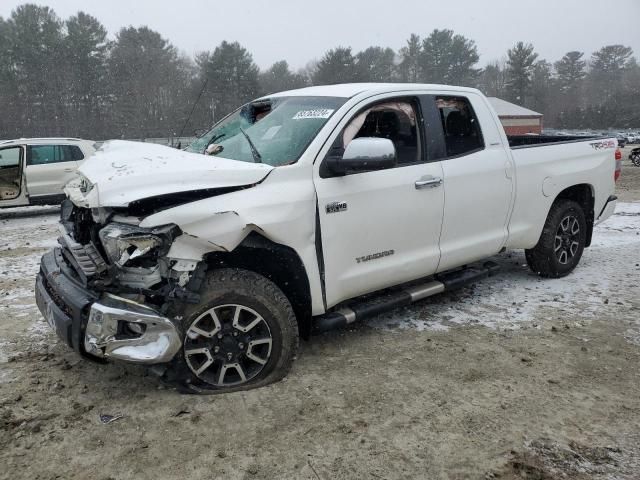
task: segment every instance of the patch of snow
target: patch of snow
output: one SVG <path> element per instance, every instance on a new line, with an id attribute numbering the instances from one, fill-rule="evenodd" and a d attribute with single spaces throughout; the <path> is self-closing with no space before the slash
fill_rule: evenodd
<path id="1" fill-rule="evenodd" d="M 0 227 L 2 234 L 0 241 L 0 251 L 7 251 L 22 248 L 51 248 L 57 244 L 57 234 L 59 215 L 59 208 L 21 207 L 12 209 L 0 210 Z"/>

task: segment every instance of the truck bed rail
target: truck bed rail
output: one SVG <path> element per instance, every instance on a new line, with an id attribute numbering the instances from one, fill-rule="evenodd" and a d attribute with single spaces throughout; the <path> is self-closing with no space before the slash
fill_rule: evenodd
<path id="1" fill-rule="evenodd" d="M 602 139 L 610 137 L 594 136 L 563 136 L 541 135 L 521 135 L 517 136 L 507 136 L 509 145 L 512 149 L 519 148 L 526 148 L 553 144 L 570 143 L 574 143 L 584 141 L 588 141 L 596 139 Z"/>

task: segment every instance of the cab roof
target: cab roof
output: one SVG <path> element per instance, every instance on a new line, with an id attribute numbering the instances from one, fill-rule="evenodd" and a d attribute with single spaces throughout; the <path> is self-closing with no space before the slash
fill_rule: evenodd
<path id="1" fill-rule="evenodd" d="M 352 98 L 359 94 L 366 93 L 375 94 L 407 91 L 405 92 L 431 90 L 466 92 L 477 92 L 476 89 L 446 85 L 430 84 L 396 83 L 347 83 L 343 84 L 339 84 L 307 87 L 299 89 L 280 92 L 264 96 L 263 99 L 279 97 L 300 96 L 321 96 L 347 98 Z"/>

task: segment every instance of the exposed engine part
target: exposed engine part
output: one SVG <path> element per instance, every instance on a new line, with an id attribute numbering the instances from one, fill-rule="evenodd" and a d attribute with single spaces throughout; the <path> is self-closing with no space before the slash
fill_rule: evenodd
<path id="1" fill-rule="evenodd" d="M 157 262 L 157 258 L 165 254 L 168 249 L 177 228 L 171 225 L 152 229 L 146 229 L 133 225 L 113 222 L 102 228 L 99 233 L 101 243 L 111 262 L 120 267 L 130 266 L 143 267 L 151 267 Z"/>
<path id="2" fill-rule="evenodd" d="M 154 268 L 126 268 L 118 270 L 116 274 L 116 278 L 121 285 L 136 289 L 147 289 L 161 282 L 162 280 L 161 268 L 158 266 Z"/>

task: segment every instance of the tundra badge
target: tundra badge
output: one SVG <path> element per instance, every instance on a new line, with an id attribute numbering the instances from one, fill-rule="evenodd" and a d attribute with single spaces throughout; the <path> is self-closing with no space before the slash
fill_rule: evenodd
<path id="1" fill-rule="evenodd" d="M 377 259 L 393 255 L 396 252 L 393 250 L 386 250 L 388 251 L 379 252 L 372 254 L 360 257 L 356 257 L 356 262 L 359 263 L 366 262 Z"/>

